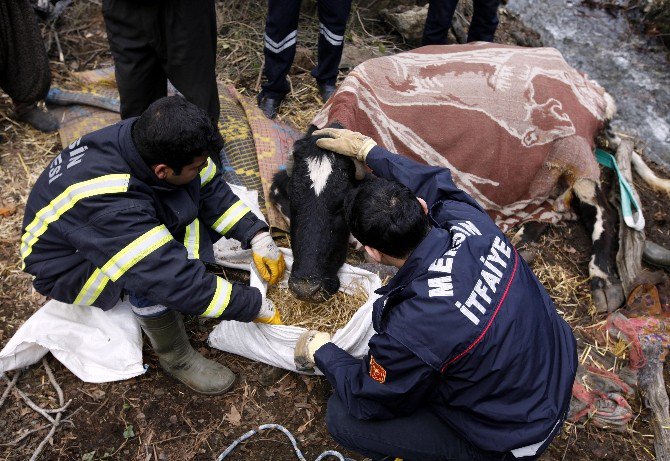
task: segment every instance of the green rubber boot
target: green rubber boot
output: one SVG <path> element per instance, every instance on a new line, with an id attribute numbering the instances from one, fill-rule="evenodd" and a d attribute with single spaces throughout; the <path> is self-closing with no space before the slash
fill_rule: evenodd
<path id="1" fill-rule="evenodd" d="M 190 343 L 186 332 L 181 313 L 174 311 L 167 311 L 166 313 L 156 317 L 137 317 L 142 328 L 149 339 L 153 349 L 159 357 L 159 361 L 162 367 L 168 374 L 197 392 L 204 394 L 220 394 L 229 390 L 235 382 L 235 374 L 228 368 L 214 361 L 207 359 L 194 350 Z"/>

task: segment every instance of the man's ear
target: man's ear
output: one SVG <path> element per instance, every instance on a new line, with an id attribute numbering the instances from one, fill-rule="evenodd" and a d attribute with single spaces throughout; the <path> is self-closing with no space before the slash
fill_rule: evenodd
<path id="1" fill-rule="evenodd" d="M 423 210 L 426 215 L 428 214 L 428 209 L 427 204 L 424 199 L 420 198 L 422 197 L 417 197 L 417 199 L 421 206 Z"/>
<path id="2" fill-rule="evenodd" d="M 373 248 L 366 245 L 364 247 L 367 253 L 375 262 L 380 263 L 381 263 L 383 255 L 380 251 L 374 248 Z"/>
<path id="3" fill-rule="evenodd" d="M 151 168 L 152 169 L 154 173 L 159 179 L 164 180 L 168 177 L 170 172 L 171 172 L 171 168 L 168 166 L 164 164 L 155 164 L 157 165 L 152 165 Z"/>

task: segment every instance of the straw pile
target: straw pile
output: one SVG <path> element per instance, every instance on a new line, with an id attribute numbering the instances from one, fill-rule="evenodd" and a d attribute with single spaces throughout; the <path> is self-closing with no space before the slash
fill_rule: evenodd
<path id="1" fill-rule="evenodd" d="M 361 289 L 355 290 L 353 294 L 349 294 L 339 291 L 329 300 L 319 304 L 315 304 L 297 300 L 287 288 L 273 286 L 268 290 L 267 295 L 280 309 L 283 324 L 296 326 L 333 333 L 347 323 L 358 309 L 367 301 L 367 294 Z"/>

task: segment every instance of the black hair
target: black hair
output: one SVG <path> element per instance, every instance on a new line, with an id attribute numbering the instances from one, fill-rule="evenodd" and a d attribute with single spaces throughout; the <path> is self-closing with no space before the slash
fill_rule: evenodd
<path id="1" fill-rule="evenodd" d="M 218 131 L 205 111 L 180 96 L 171 96 L 159 99 L 151 104 L 134 123 L 132 130 L 132 138 L 136 148 L 143 160 L 150 166 L 158 164 L 164 164 L 170 167 L 176 175 L 180 174 L 183 167 L 192 163 L 195 157 L 204 156 L 215 158 L 223 147 L 223 141 Z"/>
<path id="2" fill-rule="evenodd" d="M 418 200 L 409 188 L 397 182 L 379 178 L 374 178 L 363 181 L 360 186 L 353 190 L 347 198 L 346 213 L 347 222 L 353 235 L 360 243 L 378 250 L 392 257 L 401 258 L 407 257 L 419 244 L 427 234 L 430 228 L 429 220 Z"/>

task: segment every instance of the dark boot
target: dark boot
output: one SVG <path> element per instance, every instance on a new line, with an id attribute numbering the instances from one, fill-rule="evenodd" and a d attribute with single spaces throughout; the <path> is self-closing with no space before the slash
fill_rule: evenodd
<path id="1" fill-rule="evenodd" d="M 257 97 L 258 108 L 259 107 L 268 119 L 273 119 L 276 117 L 279 108 L 283 100 L 283 96 L 270 96 L 260 93 Z"/>
<path id="2" fill-rule="evenodd" d="M 50 113 L 39 108 L 36 103 L 21 103 L 15 102 L 15 112 L 17 120 L 30 124 L 31 126 L 40 131 L 47 133 L 55 131 L 59 128 L 58 120 Z"/>
<path id="3" fill-rule="evenodd" d="M 322 83 L 320 83 L 316 86 L 318 86 L 318 90 L 320 95 L 323 102 L 326 103 L 331 96 L 335 93 L 337 88 L 334 84 Z"/>
<path id="4" fill-rule="evenodd" d="M 226 367 L 214 361 L 205 358 L 193 349 L 188 339 L 181 314 L 175 311 L 167 311 L 166 313 L 156 317 L 143 317 L 137 316 L 142 329 L 150 340 L 152 347 L 159 357 L 159 361 L 162 367 L 168 374 L 197 392 L 204 394 L 220 394 L 226 392 L 233 386 L 235 379 L 234 373 Z"/>

